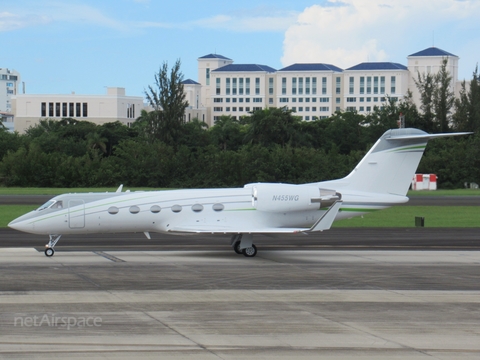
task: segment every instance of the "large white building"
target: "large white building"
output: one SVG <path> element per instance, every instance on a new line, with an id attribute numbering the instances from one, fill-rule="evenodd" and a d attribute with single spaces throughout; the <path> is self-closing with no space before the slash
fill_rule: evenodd
<path id="1" fill-rule="evenodd" d="M 14 124 L 14 130 L 20 133 L 24 133 L 26 129 L 37 124 L 43 119 L 55 119 L 59 120 L 67 117 L 89 121 L 98 124 L 119 121 L 126 125 L 133 123 L 135 119 L 139 117 L 144 106 L 142 97 L 132 96 L 127 96 L 124 88 L 112 87 L 108 87 L 106 95 L 81 95 L 77 94 L 59 95 L 19 94 L 13 98 L 13 111 L 15 115 Z"/>
<path id="2" fill-rule="evenodd" d="M 234 64 L 233 60 L 219 54 L 210 54 L 198 58 L 198 83 L 200 87 L 199 98 L 196 98 L 193 108 L 203 109 L 206 115 L 206 122 L 211 126 L 221 115 L 230 115 L 237 118 L 257 109 L 269 107 L 286 107 L 295 111 L 296 115 L 307 121 L 329 117 L 336 111 L 355 111 L 365 115 L 383 104 L 388 96 L 397 100 L 402 99 L 411 89 L 415 101 L 419 106 L 419 95 L 413 79 L 418 79 L 418 73 L 437 73 L 444 59 L 448 59 L 447 68 L 452 77 L 452 89 L 457 95 L 461 84 L 458 80 L 458 57 L 438 48 L 432 47 L 408 56 L 408 66 L 392 62 L 369 62 L 361 63 L 346 69 L 342 69 L 334 65 L 321 63 L 297 63 L 278 70 L 265 65 L 251 64 Z"/>

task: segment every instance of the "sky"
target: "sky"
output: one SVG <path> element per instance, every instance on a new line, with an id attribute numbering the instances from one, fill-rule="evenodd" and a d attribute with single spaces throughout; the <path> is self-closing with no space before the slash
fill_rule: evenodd
<path id="1" fill-rule="evenodd" d="M 197 58 L 214 53 L 228 57 L 238 64 L 260 64 L 279 69 L 294 63 L 325 63 L 335 65 L 344 69 L 365 61 L 390 61 L 407 65 L 407 56 L 429 47 L 434 46 L 459 56 L 459 80 L 470 80 L 480 57 L 480 0 L 244 0 L 240 1 L 198 0 L 0 0 L 0 68 L 14 69 L 19 72 L 28 94 L 106 94 L 106 87 L 125 87 L 127 95 L 143 96 L 146 88 L 154 83 L 154 76 L 165 61 L 171 67 L 179 58 L 184 79 L 197 80 Z"/>

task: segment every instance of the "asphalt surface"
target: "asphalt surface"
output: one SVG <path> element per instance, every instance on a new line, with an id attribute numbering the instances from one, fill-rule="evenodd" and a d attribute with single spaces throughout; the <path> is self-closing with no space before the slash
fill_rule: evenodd
<path id="1" fill-rule="evenodd" d="M 229 245 L 229 236 L 178 236 L 153 234 L 150 241 L 142 233 L 65 236 L 57 243 L 55 256 L 48 258 L 42 254 L 47 237 L 22 233 L 9 229 L 0 230 L 0 359 L 155 359 L 361 359 L 480 359 L 480 228 L 413 228 L 335 228 L 315 235 L 277 236 L 255 236 L 254 241 L 259 250 L 257 257 L 249 258 L 235 254 Z M 453 201 L 449 197 L 442 204 L 459 205 L 461 199 L 474 206 L 475 201 L 464 198 Z M 45 200 L 35 197 L 21 200 L 41 203 Z M 421 198 L 423 206 L 430 199 Z"/>

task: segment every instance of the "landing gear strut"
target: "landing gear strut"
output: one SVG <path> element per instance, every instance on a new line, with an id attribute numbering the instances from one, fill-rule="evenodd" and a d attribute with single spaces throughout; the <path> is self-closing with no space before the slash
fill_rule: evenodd
<path id="1" fill-rule="evenodd" d="M 253 236 L 250 234 L 234 234 L 231 239 L 231 244 L 236 254 L 242 254 L 246 257 L 253 257 L 257 254 L 257 250 L 256 246 L 252 242 Z"/>
<path id="2" fill-rule="evenodd" d="M 46 248 L 44 252 L 47 257 L 49 257 L 53 256 L 55 252 L 54 249 L 54 248 L 56 244 L 60 239 L 62 235 L 49 235 L 50 238 L 48 244 L 44 245 L 46 246 Z"/>

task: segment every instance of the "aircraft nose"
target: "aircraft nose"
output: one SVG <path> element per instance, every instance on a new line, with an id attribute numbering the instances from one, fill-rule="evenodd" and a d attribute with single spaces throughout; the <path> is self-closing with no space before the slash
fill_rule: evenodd
<path id="1" fill-rule="evenodd" d="M 33 229 L 33 222 L 29 221 L 28 221 L 31 217 L 30 213 L 23 215 L 11 221 L 8 225 L 8 227 L 16 230 L 21 231 L 28 232 L 28 231 Z"/>

